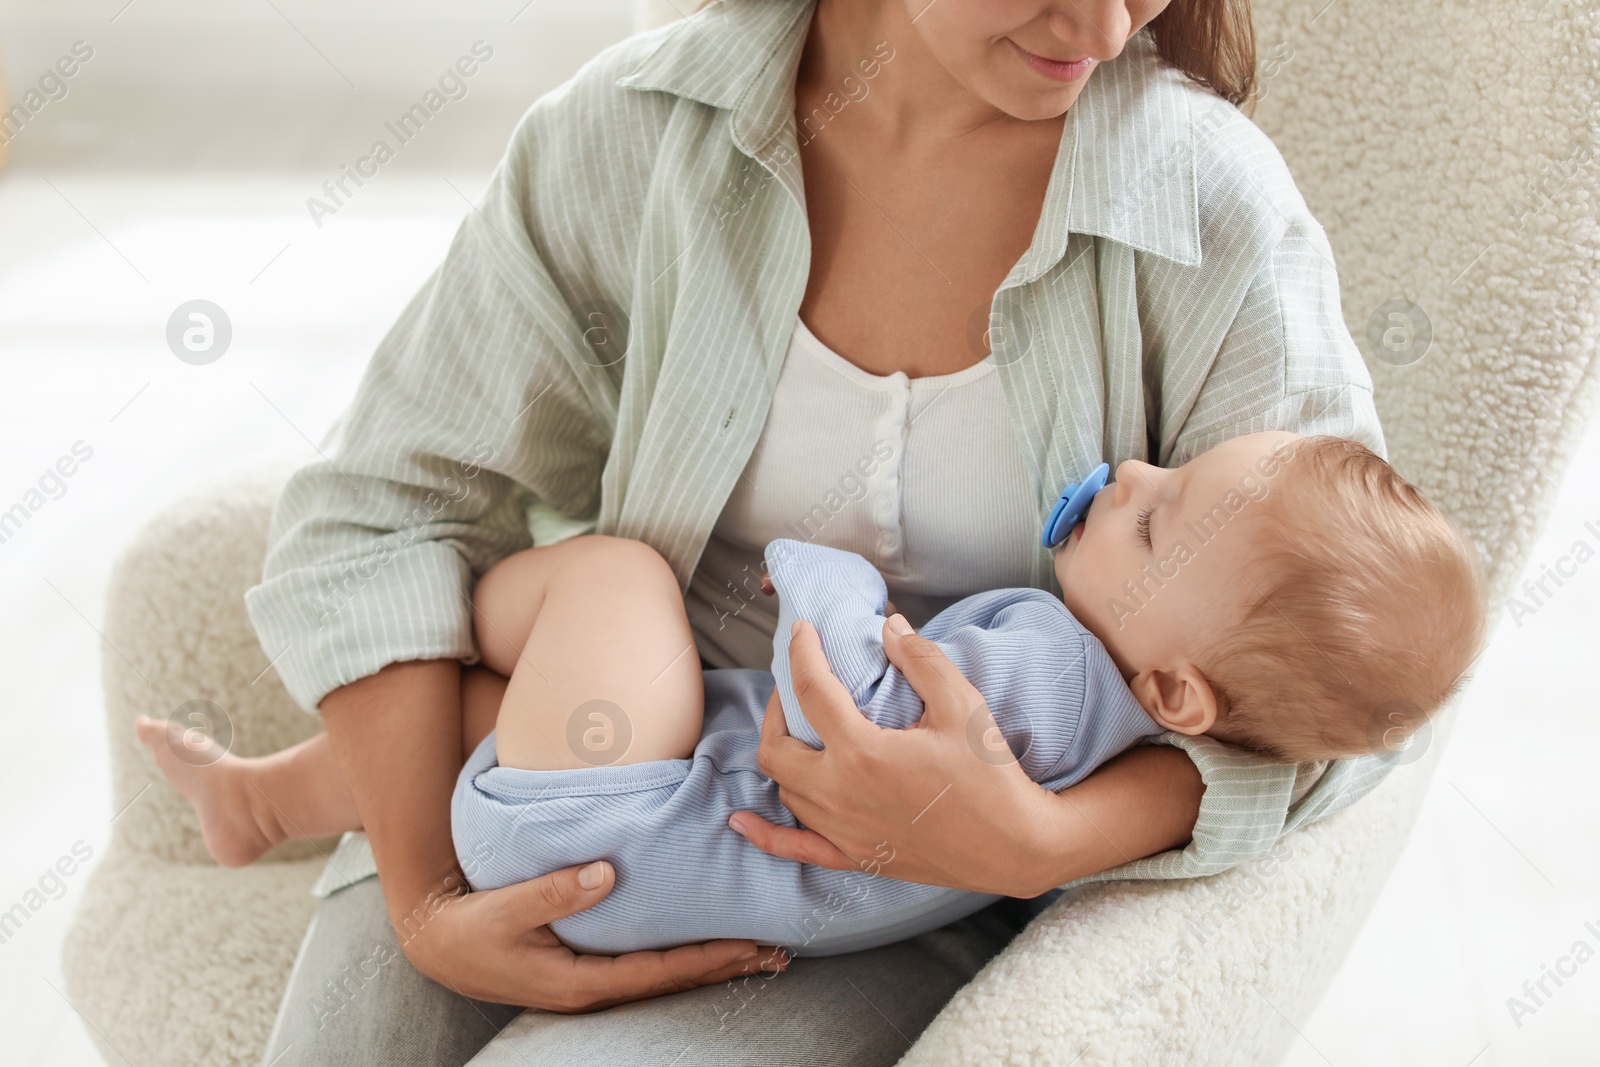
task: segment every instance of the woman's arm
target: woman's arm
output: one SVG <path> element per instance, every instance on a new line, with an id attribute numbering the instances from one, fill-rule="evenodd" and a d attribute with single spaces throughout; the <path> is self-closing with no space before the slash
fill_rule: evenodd
<path id="1" fill-rule="evenodd" d="M 582 1011 L 728 977 L 747 968 L 733 958 L 755 947 L 745 941 L 611 959 L 573 955 L 558 943 L 545 924 L 602 900 L 613 877 L 585 890 L 573 869 L 493 892 L 465 894 L 450 838 L 450 794 L 460 765 L 458 663 L 475 661 L 470 596 L 475 578 L 531 540 L 524 508 L 531 500 L 576 520 L 597 514 L 622 375 L 618 360 L 597 352 L 591 307 L 626 306 L 637 235 L 626 214 L 644 200 L 630 183 L 648 181 L 648 167 L 610 167 L 591 188 L 594 210 L 578 210 L 570 196 L 572 169 L 599 139 L 651 159 L 650 129 L 636 111 L 657 106 L 646 95 L 613 87 L 625 57 L 617 54 L 531 106 L 480 202 L 467 212 L 446 256 L 375 350 L 355 397 L 314 461 L 294 473 L 277 501 L 262 582 L 245 594 L 251 621 L 290 694 L 303 709 L 320 712 L 366 825 L 390 915 L 418 970 L 467 994 L 507 1003 Z"/>
<path id="2" fill-rule="evenodd" d="M 1196 824 L 1205 788 L 1195 763 L 1182 750 L 1163 745 L 1141 745 L 1102 765 L 1082 782 L 1049 796 L 1054 816 L 1036 855 L 1040 870 L 1035 883 L 1038 893 L 1148 856 L 1186 845 Z"/>
<path id="3" fill-rule="evenodd" d="M 325 726 L 355 798 L 379 868 L 390 918 L 406 956 L 419 971 L 457 992 L 477 999 L 564 1012 L 582 1012 L 713 983 L 756 971 L 762 964 L 753 941 L 728 939 L 659 952 L 639 952 L 613 957 L 574 954 L 551 933 L 547 924 L 597 904 L 614 886 L 614 872 L 608 863 L 574 867 L 500 890 L 468 893 L 450 841 L 450 797 L 461 761 L 459 715 L 459 664 L 451 659 L 394 663 L 377 673 L 329 693 L 321 705 Z"/>
<path id="4" fill-rule="evenodd" d="M 910 730 L 883 729 L 864 718 L 829 668 L 814 628 L 803 622 L 789 649 L 797 696 L 826 747 L 818 751 L 788 736 L 775 695 L 766 712 L 759 758 L 761 769 L 780 784 L 780 799 L 808 829 L 781 828 L 750 812 L 737 813 L 729 824 L 765 850 L 790 859 L 841 869 L 859 868 L 904 880 L 1023 897 L 1186 843 L 1197 817 L 1204 788 L 1194 763 L 1182 751 L 1164 746 L 1137 747 L 1102 766 L 1083 781 L 1055 795 L 1037 787 L 1014 761 L 996 765 L 970 747 L 971 716 L 983 699 L 932 641 L 884 626 L 885 650 L 927 705 L 923 718 Z"/>

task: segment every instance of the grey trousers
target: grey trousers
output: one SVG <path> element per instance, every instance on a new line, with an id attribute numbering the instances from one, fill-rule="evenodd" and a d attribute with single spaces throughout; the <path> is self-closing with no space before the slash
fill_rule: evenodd
<path id="1" fill-rule="evenodd" d="M 569 1016 L 473 1001 L 423 977 L 405 958 L 389 925 L 378 880 L 373 877 L 325 898 L 307 931 L 263 1058 L 263 1067 L 458 1067 L 471 1061 L 477 1067 L 551 1067 L 570 1064 L 653 1065 L 890 1065 L 899 1059 L 952 995 L 1049 903 L 1057 892 L 1029 901 L 1005 899 L 950 925 L 892 945 L 842 956 L 796 958 L 782 974 L 742 979 L 584 1015 Z"/>

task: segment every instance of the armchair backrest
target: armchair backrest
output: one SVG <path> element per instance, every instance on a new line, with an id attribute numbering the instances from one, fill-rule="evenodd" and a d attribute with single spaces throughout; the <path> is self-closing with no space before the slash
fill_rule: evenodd
<path id="1" fill-rule="evenodd" d="M 1395 4 L 1379 0 L 1256 0 L 1260 95 L 1253 117 L 1281 150 L 1309 206 L 1328 234 L 1340 275 L 1344 316 L 1371 369 L 1392 463 L 1462 524 L 1484 552 L 1494 613 L 1521 571 L 1595 401 L 1600 327 L 1600 84 L 1590 49 L 1600 18 L 1596 0 L 1547 4 L 1481 0 L 1466 4 Z"/>

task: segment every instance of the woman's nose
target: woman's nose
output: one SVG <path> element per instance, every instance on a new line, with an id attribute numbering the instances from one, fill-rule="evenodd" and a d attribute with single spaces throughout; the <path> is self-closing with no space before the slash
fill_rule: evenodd
<path id="1" fill-rule="evenodd" d="M 1132 20 L 1126 0 L 1079 0 L 1079 2 L 1053 8 L 1049 17 L 1052 34 L 1065 45 L 1075 47 L 1105 63 L 1120 55 L 1130 34 Z"/>

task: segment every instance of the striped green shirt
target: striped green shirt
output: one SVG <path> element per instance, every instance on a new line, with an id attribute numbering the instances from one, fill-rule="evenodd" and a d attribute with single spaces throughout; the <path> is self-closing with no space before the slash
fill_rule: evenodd
<path id="1" fill-rule="evenodd" d="M 247 607 L 266 652 L 297 703 L 313 710 L 327 692 L 401 660 L 448 657 L 476 663 L 469 599 L 475 578 L 551 524 L 640 539 L 660 550 L 686 587 L 713 526 L 758 439 L 806 285 L 810 258 L 792 90 L 813 0 L 722 0 L 689 19 L 612 45 L 526 112 L 480 204 L 466 216 L 446 257 L 375 351 L 356 395 L 312 462 L 289 480 L 274 513 L 263 581 L 247 592 Z M 1170 467 L 1237 435 L 1267 429 L 1346 435 L 1384 452 L 1368 373 L 1342 319 L 1331 247 L 1270 140 L 1235 108 L 1162 62 L 1144 31 L 1094 73 L 1068 116 L 1033 241 L 994 295 L 990 326 L 1008 414 L 1043 519 L 1063 482 L 1098 463 L 1138 458 Z M 1207 786 L 1191 845 L 1095 877 L 1180 877 L 1217 872 L 1269 849 L 1282 832 L 1353 802 L 1389 769 L 1376 757 L 1301 768 L 1274 764 L 1206 739 L 1166 735 L 1197 762 Z M 1031 584 L 1056 592 L 1048 552 L 1038 549 Z M 339 881 L 370 872 L 370 856 L 343 855 Z"/>

